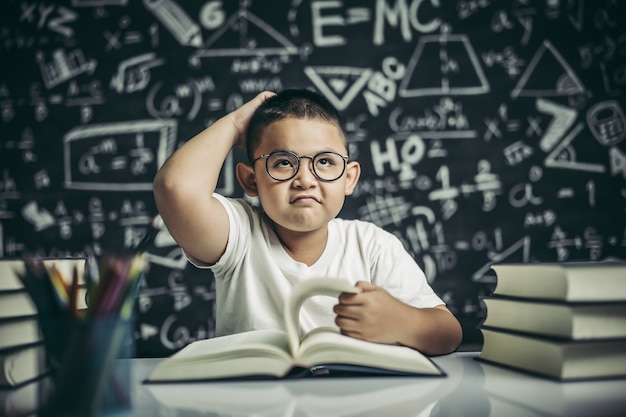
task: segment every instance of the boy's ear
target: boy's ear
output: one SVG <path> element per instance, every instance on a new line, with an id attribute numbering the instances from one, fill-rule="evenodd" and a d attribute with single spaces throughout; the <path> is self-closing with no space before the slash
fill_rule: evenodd
<path id="1" fill-rule="evenodd" d="M 245 163 L 239 162 L 236 166 L 236 176 L 239 183 L 243 189 L 246 194 L 251 197 L 256 197 L 258 194 L 257 189 L 256 178 L 255 173 L 253 167 Z"/>
<path id="2" fill-rule="evenodd" d="M 357 184 L 360 177 L 361 171 L 360 165 L 357 161 L 352 161 L 347 164 L 345 176 L 346 176 L 345 189 L 345 195 L 347 196 L 352 194 Z"/>

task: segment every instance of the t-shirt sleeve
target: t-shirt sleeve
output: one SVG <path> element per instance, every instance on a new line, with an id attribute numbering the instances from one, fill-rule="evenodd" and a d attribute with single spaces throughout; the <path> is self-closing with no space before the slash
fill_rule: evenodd
<path id="1" fill-rule="evenodd" d="M 380 240 L 377 261 L 374 267 L 373 276 L 373 283 L 384 288 L 392 295 L 405 303 L 415 307 L 428 308 L 445 304 L 432 288 L 428 282 L 425 274 L 410 254 L 405 249 L 401 241 L 391 234 L 387 234 L 384 239 Z"/>
<path id="2" fill-rule="evenodd" d="M 234 255 L 244 253 L 241 249 L 241 245 L 247 244 L 249 232 L 250 213 L 246 208 L 239 200 L 225 197 L 214 193 L 213 195 L 224 207 L 227 214 L 229 225 L 229 233 L 227 245 L 224 253 L 218 261 L 214 264 L 208 264 L 201 261 L 187 253 L 183 249 L 183 253 L 189 262 L 196 267 L 202 269 L 211 269 L 213 273 L 223 270 L 228 270 L 228 265 L 232 265 L 237 262 Z M 248 235 L 244 235 L 247 230 Z"/>
<path id="3" fill-rule="evenodd" d="M 226 211 L 229 223 L 229 234 L 225 252 L 215 264 L 209 267 L 216 276 L 230 276 L 229 272 L 238 264 L 242 255 L 247 252 L 247 247 L 250 243 L 251 237 L 251 224 L 254 220 L 254 213 L 251 206 L 242 202 L 238 199 L 227 198 L 218 194 L 213 194 L 216 199 L 221 202 Z"/>

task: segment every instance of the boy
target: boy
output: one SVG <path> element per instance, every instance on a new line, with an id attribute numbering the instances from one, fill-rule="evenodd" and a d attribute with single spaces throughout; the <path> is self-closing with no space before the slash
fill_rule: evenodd
<path id="1" fill-rule="evenodd" d="M 216 336 L 256 329 L 283 329 L 282 307 L 294 283 L 316 276 L 338 277 L 354 283 L 359 289 L 358 294 L 342 294 L 338 301 L 330 297 L 313 297 L 304 304 L 300 317 L 300 327 L 305 332 L 319 326 L 338 326 L 342 334 L 374 342 L 403 344 L 430 355 L 448 354 L 459 345 L 462 335 L 460 324 L 428 284 L 422 271 L 398 239 L 378 226 L 362 221 L 336 219 L 347 195 L 352 194 L 360 175 L 360 164 L 349 160 L 347 141 L 338 112 L 323 96 L 308 90 L 286 90 L 280 93 L 262 92 L 238 109 L 218 120 L 179 148 L 166 162 L 156 175 L 154 182 L 155 201 L 166 226 L 191 262 L 198 267 L 211 269 L 215 276 L 217 301 Z M 246 147 L 250 163 L 236 165 L 236 176 L 246 194 L 259 199 L 260 209 L 241 199 L 226 198 L 214 193 L 223 162 L 233 146 Z"/>

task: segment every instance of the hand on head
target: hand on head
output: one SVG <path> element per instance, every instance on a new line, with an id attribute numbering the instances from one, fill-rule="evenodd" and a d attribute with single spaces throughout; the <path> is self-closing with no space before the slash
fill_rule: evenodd
<path id="1" fill-rule="evenodd" d="M 269 91 L 263 91 L 247 102 L 235 111 L 231 113 L 232 121 L 238 133 L 237 141 L 235 145 L 244 149 L 246 146 L 246 133 L 250 120 L 257 108 L 265 102 L 269 98 L 275 95 L 276 93 Z"/>

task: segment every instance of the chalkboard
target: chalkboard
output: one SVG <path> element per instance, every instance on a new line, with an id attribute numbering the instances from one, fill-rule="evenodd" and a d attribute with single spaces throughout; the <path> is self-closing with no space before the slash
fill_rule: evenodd
<path id="1" fill-rule="evenodd" d="M 165 159 L 185 141 L 262 90 L 307 87 L 322 93 L 344 114 L 351 153 L 363 166 L 362 180 L 340 215 L 372 221 L 398 236 L 425 271 L 431 284 L 463 324 L 466 344 L 481 341 L 477 326 L 486 314 L 479 298 L 490 293 L 496 279 L 488 267 L 494 262 L 589 260 L 626 257 L 626 24 L 626 2 L 611 0 L 362 0 L 245 0 L 237 1 L 126 0 L 4 1 L 0 4 L 0 257 L 13 257 L 36 251 L 48 255 L 98 255 L 108 250 L 133 247 L 145 235 L 156 212 L 151 189 L 152 178 Z M 195 339 L 213 336 L 214 288 L 211 274 L 191 267 L 165 229 L 160 232 L 148 251 L 151 268 L 138 300 L 137 353 L 141 356 L 167 355 Z M 242 196 L 231 169 L 244 155 L 234 151 L 225 164 L 218 188 L 223 195 Z"/>

